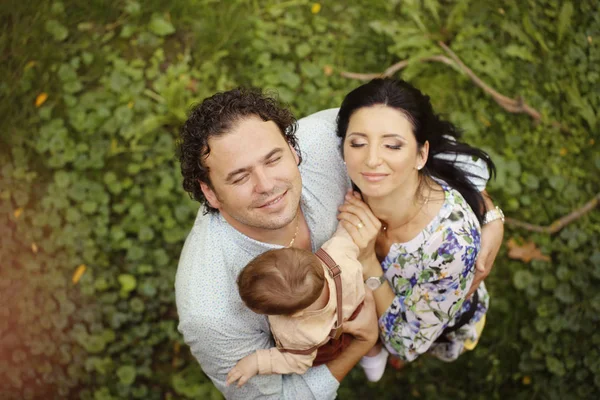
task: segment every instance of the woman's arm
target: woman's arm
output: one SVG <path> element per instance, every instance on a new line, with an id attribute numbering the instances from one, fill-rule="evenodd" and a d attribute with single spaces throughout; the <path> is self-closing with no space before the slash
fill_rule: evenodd
<path id="1" fill-rule="evenodd" d="M 500 218 L 482 226 L 481 243 L 481 249 L 478 255 L 476 263 L 476 274 L 467 297 L 470 297 L 477 289 L 483 280 L 487 278 L 491 271 L 496 257 L 502 244 L 504 232 L 504 224 Z M 495 207 L 485 189 L 482 193 L 485 203 L 486 211 L 493 210 Z"/>

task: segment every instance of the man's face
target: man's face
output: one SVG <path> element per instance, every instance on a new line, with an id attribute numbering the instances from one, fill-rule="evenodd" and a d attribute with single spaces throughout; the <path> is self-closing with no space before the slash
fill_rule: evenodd
<path id="1" fill-rule="evenodd" d="M 210 154 L 203 162 L 208 167 L 212 188 L 202 182 L 201 187 L 209 203 L 215 208 L 233 225 L 241 224 L 247 228 L 270 229 L 279 229 L 292 222 L 298 211 L 302 184 L 298 164 L 298 157 L 282 135 L 277 125 L 271 121 L 262 121 L 259 117 L 250 116 L 235 123 L 232 130 L 220 137 L 209 138 Z"/>

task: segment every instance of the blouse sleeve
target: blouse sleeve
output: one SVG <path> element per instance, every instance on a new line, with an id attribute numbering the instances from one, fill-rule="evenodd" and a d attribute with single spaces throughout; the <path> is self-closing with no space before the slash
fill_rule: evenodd
<path id="1" fill-rule="evenodd" d="M 418 251 L 416 259 L 423 267 L 409 279 L 398 277 L 393 279 L 391 283 L 397 295 L 388 309 L 379 319 L 381 337 L 389 351 L 408 361 L 414 360 L 421 354 L 427 351 L 453 319 L 461 307 L 474 276 L 474 266 L 479 247 L 480 234 L 477 229 L 465 227 L 461 224 L 451 224 L 434 233 Z M 391 264 L 389 268 L 403 268 L 399 257 L 400 263 Z"/>

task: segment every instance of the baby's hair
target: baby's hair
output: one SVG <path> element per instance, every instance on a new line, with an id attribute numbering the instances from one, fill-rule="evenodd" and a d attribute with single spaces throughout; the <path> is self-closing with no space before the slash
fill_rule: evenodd
<path id="1" fill-rule="evenodd" d="M 306 308 L 315 302 L 322 292 L 325 283 L 324 270 L 318 257 L 309 251 L 293 248 L 284 248 L 265 252 L 251 260 L 239 275 L 238 280 L 239 293 L 245 304 L 255 312 L 268 315 L 291 315 Z"/>

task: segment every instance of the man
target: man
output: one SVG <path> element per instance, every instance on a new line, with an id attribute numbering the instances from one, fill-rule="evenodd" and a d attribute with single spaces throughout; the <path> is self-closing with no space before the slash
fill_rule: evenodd
<path id="1" fill-rule="evenodd" d="M 337 359 L 319 367 L 312 368 L 302 375 L 266 375 L 254 377 L 241 388 L 225 386 L 226 375 L 238 360 L 260 348 L 269 348 L 274 346 L 266 318 L 247 309 L 239 297 L 236 282 L 237 275 L 252 258 L 270 249 L 291 246 L 315 251 L 334 233 L 337 223 L 336 214 L 350 185 L 339 149 L 339 139 L 335 136 L 337 110 L 322 111 L 301 120 L 298 125 L 298 140 L 295 134 L 295 120 L 289 111 L 280 107 L 275 100 L 253 90 L 235 89 L 206 99 L 192 111 L 182 131 L 180 159 L 185 188 L 197 200 L 204 203 L 206 213 L 201 209 L 183 248 L 176 278 L 176 298 L 180 320 L 179 329 L 204 371 L 226 398 L 241 399 L 261 398 L 320 399 L 335 398 L 339 383 L 344 377 L 377 340 L 377 324 L 372 298 L 368 295 L 363 310 L 353 322 L 345 324 L 345 329 L 356 338 Z M 490 240 L 488 262 L 493 261 L 503 234 L 496 229 L 494 240 Z"/>

